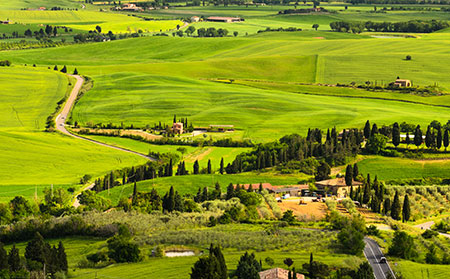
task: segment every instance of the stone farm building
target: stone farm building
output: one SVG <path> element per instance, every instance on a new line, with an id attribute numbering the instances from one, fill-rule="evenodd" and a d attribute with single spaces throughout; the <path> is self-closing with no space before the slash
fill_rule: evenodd
<path id="1" fill-rule="evenodd" d="M 175 123 L 173 123 L 172 131 L 176 134 L 183 134 L 183 123 L 179 122 Z"/>
<path id="2" fill-rule="evenodd" d="M 346 185 L 344 176 L 340 178 L 337 178 L 326 180 L 316 182 L 315 184 L 318 190 L 327 191 L 327 190 L 337 197 L 342 198 L 349 196 L 351 187 Z M 352 183 L 354 190 L 355 190 L 361 186 L 362 184 L 361 182 L 353 181 Z"/>
<path id="3" fill-rule="evenodd" d="M 209 17 L 205 20 L 212 22 L 223 22 L 227 23 L 238 22 L 244 21 L 244 19 L 237 17 L 216 17 L 212 16 L 214 17 Z"/>
<path id="4" fill-rule="evenodd" d="M 200 17 L 196 16 L 193 16 L 190 18 L 191 22 L 199 22 L 200 21 Z"/>
<path id="5" fill-rule="evenodd" d="M 394 82 L 394 86 L 399 87 L 410 87 L 412 84 L 410 80 L 404 79 L 398 79 Z"/>
<path id="6" fill-rule="evenodd" d="M 259 275 L 261 279 L 288 279 L 289 277 L 289 271 L 281 268 L 274 268 L 272 269 L 271 269 L 259 272 Z M 296 276 L 297 279 L 303 279 L 306 277 L 302 274 L 297 273 Z"/>
<path id="7" fill-rule="evenodd" d="M 125 4 L 122 6 L 122 10 L 125 11 L 142 11 L 142 8 L 139 7 L 134 4 L 128 3 L 130 4 Z"/>

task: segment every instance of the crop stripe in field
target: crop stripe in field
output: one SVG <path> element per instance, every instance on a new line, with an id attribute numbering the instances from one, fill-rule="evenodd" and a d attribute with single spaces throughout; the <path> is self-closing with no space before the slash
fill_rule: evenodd
<path id="1" fill-rule="evenodd" d="M 279 91 L 305 95 L 337 97 L 342 98 L 366 99 L 400 102 L 421 105 L 430 106 L 435 107 L 450 108 L 450 105 L 444 105 L 432 104 L 421 102 L 416 101 L 406 100 L 391 98 L 376 97 L 362 96 L 354 96 L 334 94 L 323 94 L 307 92 L 294 91 L 278 90 Z M 236 84 L 248 87 L 260 89 L 267 90 L 267 89 L 252 85 L 241 83 L 238 81 L 245 81 L 259 83 L 268 83 L 277 84 L 277 82 L 271 81 L 260 80 L 250 79 L 234 79 L 233 84 Z M 300 83 L 289 83 L 289 82 L 285 84 L 302 85 L 314 85 L 316 84 Z M 220 82 L 222 81 L 211 79 L 204 79 L 216 82 Z"/>

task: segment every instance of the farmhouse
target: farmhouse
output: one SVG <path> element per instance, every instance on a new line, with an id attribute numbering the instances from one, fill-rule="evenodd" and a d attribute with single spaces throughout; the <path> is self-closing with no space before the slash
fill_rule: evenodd
<path id="1" fill-rule="evenodd" d="M 316 182 L 315 184 L 318 190 L 326 191 L 328 190 L 334 195 L 340 198 L 342 198 L 347 197 L 350 193 L 350 191 L 351 187 L 346 185 L 344 176 L 340 178 L 338 178 L 320 181 Z M 352 183 L 354 190 L 355 190 L 361 186 L 362 184 L 361 182 L 353 181 Z"/>
<path id="2" fill-rule="evenodd" d="M 183 134 L 183 123 L 179 122 L 175 123 L 173 123 L 172 131 L 176 134 Z"/>
<path id="3" fill-rule="evenodd" d="M 410 87 L 412 84 L 410 80 L 404 79 L 398 79 L 394 82 L 394 86 L 399 87 Z"/>
<path id="4" fill-rule="evenodd" d="M 135 4 L 127 3 L 129 4 L 125 4 L 122 6 L 122 10 L 125 11 L 142 11 L 142 8 L 139 7 Z"/>
<path id="5" fill-rule="evenodd" d="M 244 19 L 237 17 L 209 17 L 205 20 L 212 22 L 223 22 L 227 23 L 238 22 L 244 21 Z"/>
<path id="6" fill-rule="evenodd" d="M 300 196 L 302 190 L 309 189 L 309 185 L 305 184 L 306 185 L 290 185 L 278 186 L 274 186 L 269 183 L 262 183 L 262 188 L 269 191 L 270 193 L 283 194 L 290 194 L 290 196 Z M 259 190 L 261 184 L 242 184 L 241 187 L 248 190 L 250 186 L 251 188 L 253 191 Z M 236 188 L 237 184 L 233 186 Z"/>
<path id="7" fill-rule="evenodd" d="M 190 18 L 191 22 L 199 22 L 200 21 L 200 17 L 196 16 L 194 16 Z"/>
<path id="8" fill-rule="evenodd" d="M 292 277 L 289 277 L 289 271 L 281 268 L 274 268 L 272 269 L 271 269 L 259 272 L 259 275 L 261 279 L 287 279 Z M 305 277 L 304 275 L 297 273 L 296 276 L 297 279 L 304 279 Z"/>

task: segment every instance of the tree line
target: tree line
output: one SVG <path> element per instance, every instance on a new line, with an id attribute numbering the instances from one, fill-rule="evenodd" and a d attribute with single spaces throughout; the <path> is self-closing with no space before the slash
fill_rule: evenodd
<path id="1" fill-rule="evenodd" d="M 47 278 L 59 278 L 65 274 L 68 269 L 67 256 L 62 241 L 59 242 L 58 246 L 48 244 L 50 243 L 45 242 L 43 237 L 36 231 L 34 238 L 30 241 L 27 244 L 24 255 L 24 261 L 20 256 L 20 252 L 14 244 L 9 253 L 5 250 L 4 245 L 0 242 L 0 276 L 3 278 L 31 278 L 38 278 L 42 277 Z"/>
<path id="2" fill-rule="evenodd" d="M 449 27 L 449 23 L 445 21 L 431 20 L 432 21 L 412 20 L 405 22 L 376 22 L 368 21 L 364 22 L 348 21 L 338 21 L 330 23 L 330 27 L 333 31 L 340 32 L 345 32 L 360 33 L 365 31 L 384 32 L 395 32 L 418 33 L 429 33 L 443 29 Z"/>

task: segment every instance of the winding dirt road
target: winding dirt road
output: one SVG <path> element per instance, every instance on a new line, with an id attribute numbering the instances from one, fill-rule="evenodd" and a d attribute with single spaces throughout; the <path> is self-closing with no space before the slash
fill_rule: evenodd
<path id="1" fill-rule="evenodd" d="M 65 124 L 67 117 L 75 102 L 84 82 L 84 80 L 81 76 L 77 75 L 70 75 L 76 79 L 76 83 L 63 109 L 60 114 L 56 118 L 56 129 L 62 133 L 69 136 L 79 139 L 87 141 L 106 147 L 125 152 L 137 155 L 151 161 L 155 161 L 155 159 L 144 154 L 123 148 L 110 145 L 103 143 L 87 138 L 72 133 L 66 129 Z M 78 207 L 80 204 L 78 198 L 80 194 L 75 197 L 73 204 L 74 207 Z M 84 188 L 82 191 L 89 190 L 93 188 L 95 184 L 92 183 Z"/>
<path id="2" fill-rule="evenodd" d="M 84 80 L 81 76 L 77 75 L 70 75 L 77 80 L 75 85 L 61 113 L 57 116 L 55 121 L 56 123 L 56 129 L 62 133 L 75 138 L 87 141 L 106 147 L 137 155 L 151 161 L 155 161 L 155 159 L 144 154 L 124 148 L 119 147 L 107 144 L 91 139 L 80 136 L 73 133 L 66 129 L 65 124 L 67 117 L 69 114 L 79 93 L 84 82 Z"/>

